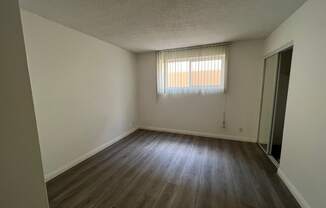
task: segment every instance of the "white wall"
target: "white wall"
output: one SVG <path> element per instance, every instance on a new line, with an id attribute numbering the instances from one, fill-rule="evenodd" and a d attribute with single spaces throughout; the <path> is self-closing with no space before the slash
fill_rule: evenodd
<path id="1" fill-rule="evenodd" d="M 0 175 L 0 207 L 5 208 L 44 208 L 48 207 L 48 203 L 42 168 L 41 157 L 31 90 L 26 58 L 23 36 L 17 0 L 1 0 L 0 5 L 0 96 Z"/>
<path id="2" fill-rule="evenodd" d="M 263 64 L 263 40 L 258 40 L 254 41 L 235 42 L 230 49 L 229 73 L 228 90 L 227 95 L 188 95 L 171 97 L 156 98 L 156 62 L 155 53 L 146 53 L 137 55 L 137 62 L 139 106 L 139 125 L 146 128 L 150 127 L 172 129 L 194 131 L 209 135 L 231 139 L 256 142 L 258 122 Z M 224 108 L 226 112 L 227 129 L 222 129 L 222 121 Z M 240 127 L 244 130 L 242 132 L 238 131 Z M 225 106 L 225 97 L 227 97 L 226 108 Z"/>
<path id="3" fill-rule="evenodd" d="M 89 155 L 92 150 L 100 148 L 103 144 L 112 143 L 117 138 L 135 127 L 137 118 L 135 62 L 135 55 L 122 49 L 40 17 L 32 13 L 22 10 L 22 16 L 23 28 L 26 45 L 29 70 L 31 78 L 32 88 L 41 147 L 44 170 L 47 178 L 51 178 L 77 162 L 84 158 L 85 154 Z"/>
<path id="4" fill-rule="evenodd" d="M 326 122 L 326 96 L 325 92 L 326 86 L 326 71 L 325 67 L 326 53 L 326 0 L 309 0 L 287 20 L 270 35 L 266 41 L 266 45 L 265 54 L 269 53 L 281 47 L 290 41 L 294 41 L 294 47 L 286 113 L 283 145 L 280 166 L 280 173 L 296 196 L 304 207 L 322 208 L 326 207 L 326 196 L 325 192 L 326 182 L 326 150 L 325 128 Z"/>

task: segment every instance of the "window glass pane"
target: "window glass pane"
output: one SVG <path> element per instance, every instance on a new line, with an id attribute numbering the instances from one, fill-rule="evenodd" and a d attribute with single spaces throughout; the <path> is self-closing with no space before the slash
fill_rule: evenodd
<path id="1" fill-rule="evenodd" d="M 191 63 L 191 85 L 195 87 L 205 86 L 206 87 L 212 87 L 221 85 L 221 75 L 222 61 L 219 59 L 215 59 L 213 60 L 193 61 Z"/>
<path id="2" fill-rule="evenodd" d="M 167 67 L 167 87 L 170 88 L 180 88 L 189 87 L 189 70 L 190 72 L 189 65 L 189 61 L 174 61 L 172 62 L 168 62 Z"/>
<path id="3" fill-rule="evenodd" d="M 192 70 L 201 71 L 208 71 L 217 70 L 221 70 L 222 65 L 222 61 L 219 59 L 214 59 L 212 60 L 205 60 L 193 61 L 191 62 L 191 66 Z"/>

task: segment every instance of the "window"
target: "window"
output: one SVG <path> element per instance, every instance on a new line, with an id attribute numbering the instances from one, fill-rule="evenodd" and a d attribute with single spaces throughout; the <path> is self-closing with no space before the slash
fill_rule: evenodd
<path id="1" fill-rule="evenodd" d="M 158 63 L 157 70 L 157 86 L 158 94 L 164 95 L 171 94 L 205 93 L 223 93 L 225 90 L 226 78 L 226 67 L 227 59 L 226 46 L 209 46 L 204 48 L 183 49 L 171 51 L 162 51 L 158 52 L 157 63 Z"/>

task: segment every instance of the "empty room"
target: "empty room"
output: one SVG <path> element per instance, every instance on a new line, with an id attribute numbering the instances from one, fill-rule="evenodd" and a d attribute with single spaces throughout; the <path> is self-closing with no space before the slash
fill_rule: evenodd
<path id="1" fill-rule="evenodd" d="M 326 208 L 326 138 L 325 134 L 326 124 L 326 0 L 321 0 L 65 0 L 0 0 L 0 98 L 0 162 L 0 208 Z"/>

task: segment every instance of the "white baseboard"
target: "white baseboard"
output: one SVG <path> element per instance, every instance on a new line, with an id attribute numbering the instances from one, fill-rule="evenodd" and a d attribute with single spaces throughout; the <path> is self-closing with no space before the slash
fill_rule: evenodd
<path id="1" fill-rule="evenodd" d="M 207 133 L 203 132 L 186 130 L 174 129 L 157 127 L 149 126 L 141 126 L 138 128 L 142 129 L 149 130 L 166 132 L 184 134 L 198 136 L 213 138 L 229 140 L 235 141 L 248 142 L 256 143 L 257 139 L 255 138 L 246 137 L 238 136 L 227 135 L 211 133 Z"/>
<path id="2" fill-rule="evenodd" d="M 279 176 L 284 183 L 292 194 L 296 199 L 302 208 L 311 208 L 311 207 L 298 190 L 289 179 L 285 174 L 279 167 L 277 172 Z"/>
<path id="3" fill-rule="evenodd" d="M 89 158 L 99 152 L 115 143 L 132 133 L 138 129 L 139 128 L 133 128 L 131 129 L 106 143 L 90 151 L 74 160 L 61 167 L 54 171 L 47 174 L 45 174 L 45 180 L 46 182 L 52 179 L 71 168 L 83 161 Z"/>

